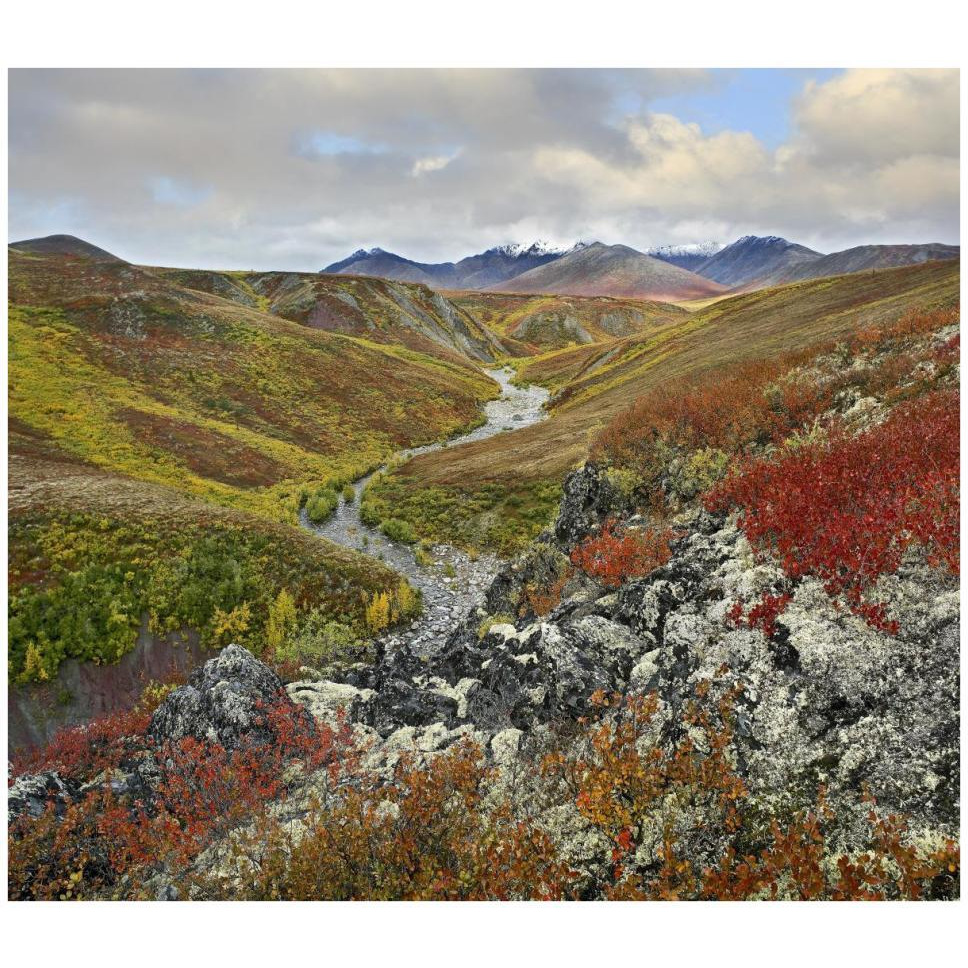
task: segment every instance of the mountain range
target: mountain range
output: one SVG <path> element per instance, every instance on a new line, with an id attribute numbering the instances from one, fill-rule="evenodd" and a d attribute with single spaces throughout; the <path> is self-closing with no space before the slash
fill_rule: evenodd
<path id="1" fill-rule="evenodd" d="M 546 242 L 538 241 L 528 246 L 513 244 L 493 247 L 480 254 L 470 256 L 456 262 L 438 263 L 419 263 L 379 248 L 360 249 L 345 259 L 327 266 L 322 273 L 374 276 L 408 282 L 417 282 L 436 288 L 459 289 L 486 289 L 584 247 L 585 243 L 579 242 L 570 247 L 556 247 Z"/>
<path id="2" fill-rule="evenodd" d="M 596 242 L 565 254 L 554 260 L 527 271 L 491 288 L 503 292 L 526 293 L 543 293 L 582 296 L 609 296 L 667 301 L 708 298 L 724 292 L 726 287 L 673 264 L 657 259 L 624 245 L 606 245 Z"/>
<path id="3" fill-rule="evenodd" d="M 710 241 L 692 244 L 657 246 L 642 252 L 625 245 L 579 242 L 570 247 L 557 247 L 542 243 L 498 246 L 454 263 L 422 264 L 380 249 L 358 250 L 349 257 L 326 267 L 321 272 L 379 277 L 424 284 L 434 288 L 577 296 L 608 296 L 669 301 L 697 300 L 825 276 L 959 258 L 959 246 L 932 243 L 911 245 L 868 245 L 826 254 L 777 236 L 747 235 L 728 245 Z"/>

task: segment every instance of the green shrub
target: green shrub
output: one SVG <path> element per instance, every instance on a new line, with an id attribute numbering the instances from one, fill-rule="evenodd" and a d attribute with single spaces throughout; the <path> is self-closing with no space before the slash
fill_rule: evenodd
<path id="1" fill-rule="evenodd" d="M 333 620 L 325 610 L 317 608 L 311 610 L 303 617 L 296 634 L 290 641 L 285 658 L 290 661 L 306 664 L 325 663 L 343 660 L 351 660 L 364 654 L 365 642 L 353 628 L 341 622 Z"/>
<path id="2" fill-rule="evenodd" d="M 318 524 L 328 519 L 338 506 L 339 498 L 336 490 L 330 487 L 319 487 L 307 501 L 306 506 L 307 515 L 312 522 Z"/>
<path id="3" fill-rule="evenodd" d="M 353 503 L 355 500 L 355 490 L 352 484 L 346 484 L 342 490 L 342 494 L 343 498 L 346 503 Z"/>
<path id="4" fill-rule="evenodd" d="M 412 527 L 409 523 L 397 518 L 389 518 L 381 521 L 379 527 L 381 532 L 392 541 L 410 544 L 416 542 L 417 536 Z"/>

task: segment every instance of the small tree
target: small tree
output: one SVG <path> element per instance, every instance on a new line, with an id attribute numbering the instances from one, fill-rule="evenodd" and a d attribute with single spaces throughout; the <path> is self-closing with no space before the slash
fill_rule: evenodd
<path id="1" fill-rule="evenodd" d="M 270 603 L 266 625 L 266 645 L 268 653 L 277 659 L 283 659 L 287 657 L 289 646 L 295 633 L 297 622 L 297 614 L 294 599 L 287 589 L 283 588 L 279 592 L 275 600 Z"/>

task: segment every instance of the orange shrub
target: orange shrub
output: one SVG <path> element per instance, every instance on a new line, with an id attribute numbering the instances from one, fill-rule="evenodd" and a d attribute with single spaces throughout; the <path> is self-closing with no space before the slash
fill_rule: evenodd
<path id="1" fill-rule="evenodd" d="M 628 579 L 646 575 L 668 561 L 671 555 L 669 544 L 673 534 L 670 530 L 620 531 L 614 520 L 609 520 L 604 525 L 600 533 L 588 538 L 571 552 L 572 564 L 608 588 L 616 588 Z"/>

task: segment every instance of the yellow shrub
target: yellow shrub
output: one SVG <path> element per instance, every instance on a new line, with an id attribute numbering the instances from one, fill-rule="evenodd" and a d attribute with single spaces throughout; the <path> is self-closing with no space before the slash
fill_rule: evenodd
<path id="1" fill-rule="evenodd" d="M 390 622 L 391 607 L 389 597 L 386 592 L 375 592 L 370 602 L 366 607 L 365 618 L 367 629 L 376 634 L 387 628 Z"/>

